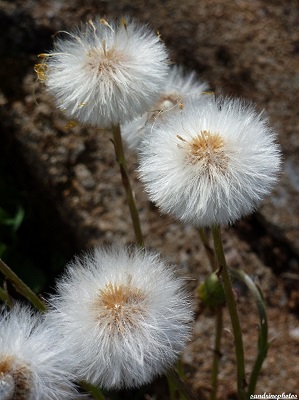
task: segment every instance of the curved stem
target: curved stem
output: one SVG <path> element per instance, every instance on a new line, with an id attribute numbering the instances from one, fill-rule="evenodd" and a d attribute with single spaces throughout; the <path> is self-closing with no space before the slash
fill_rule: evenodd
<path id="1" fill-rule="evenodd" d="M 199 232 L 201 240 L 204 246 L 205 251 L 210 263 L 213 272 L 217 270 L 217 260 L 215 259 L 215 255 L 213 250 L 211 246 L 210 245 L 205 229 L 206 228 L 199 228 Z"/>
<path id="2" fill-rule="evenodd" d="M 244 355 L 242 333 L 236 305 L 234 293 L 233 292 L 231 280 L 229 275 L 228 268 L 226 262 L 222 243 L 220 227 L 218 226 L 213 226 L 212 228 L 213 240 L 214 238 L 215 252 L 219 267 L 219 271 L 218 275 L 221 276 L 227 304 L 231 320 L 234 339 L 236 356 L 237 366 L 237 377 L 238 399 L 241 400 L 246 400 L 245 388 L 246 384 Z"/>
<path id="3" fill-rule="evenodd" d="M 137 245 L 141 247 L 143 246 L 143 238 L 140 223 L 139 217 L 135 201 L 135 198 L 131 186 L 127 170 L 125 157 L 124 155 L 122 139 L 121 135 L 120 126 L 116 125 L 112 126 L 113 140 L 117 162 L 119 165 L 120 171 L 123 185 L 125 190 L 128 203 L 130 211 L 132 221 L 135 234 Z"/>
<path id="4" fill-rule="evenodd" d="M 16 275 L 0 258 L 0 271 L 6 278 L 6 279 L 10 281 L 15 288 L 17 292 L 18 292 L 26 298 L 31 304 L 35 306 L 35 308 L 42 312 L 46 311 L 46 307 L 42 300 Z"/>
<path id="5" fill-rule="evenodd" d="M 249 381 L 247 393 L 248 397 L 254 393 L 258 377 L 263 363 L 266 357 L 268 350 L 269 346 L 268 339 L 268 327 L 266 309 L 264 300 L 261 292 L 258 287 L 247 274 L 242 271 L 234 269 L 230 269 L 232 277 L 235 277 L 245 283 L 248 288 L 253 296 L 255 300 L 260 320 L 260 328 L 258 340 L 258 351 L 255 363 L 252 370 Z"/>

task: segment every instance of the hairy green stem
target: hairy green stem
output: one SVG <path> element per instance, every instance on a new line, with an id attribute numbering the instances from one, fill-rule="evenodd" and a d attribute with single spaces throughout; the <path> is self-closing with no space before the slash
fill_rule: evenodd
<path id="1" fill-rule="evenodd" d="M 11 308 L 12 306 L 12 302 L 10 297 L 7 291 L 5 290 L 1 287 L 0 288 L 0 299 L 5 303 Z"/>
<path id="2" fill-rule="evenodd" d="M 119 125 L 114 125 L 116 126 L 112 126 L 113 140 L 117 162 L 119 166 L 122 180 L 122 183 L 125 190 L 128 203 L 130 211 L 132 221 L 135 234 L 137 245 L 141 247 L 143 246 L 143 238 L 140 223 L 139 217 L 135 201 L 135 198 L 131 186 L 127 170 L 125 157 L 124 154 L 123 146 L 120 127 Z"/>
<path id="3" fill-rule="evenodd" d="M 235 298 L 229 273 L 225 258 L 222 241 L 220 226 L 212 226 L 212 232 L 214 241 L 215 251 L 219 267 L 219 276 L 221 276 L 226 299 L 227 306 L 229 311 L 234 339 L 237 367 L 237 378 L 238 400 L 246 400 L 245 387 L 246 387 L 245 366 L 242 334 L 237 308 Z"/>
<path id="4" fill-rule="evenodd" d="M 221 355 L 221 342 L 223 319 L 223 307 L 218 306 L 216 310 L 216 327 L 214 347 L 213 356 L 212 370 L 211 375 L 211 389 L 210 400 L 215 400 L 217 395 L 218 380 L 219 366 L 219 362 Z M 207 234 L 205 228 L 200 228 L 199 233 L 203 244 L 212 269 L 215 273 L 217 270 L 217 261 L 214 250 L 210 245 Z"/>
<path id="5" fill-rule="evenodd" d="M 212 270 L 215 271 L 217 270 L 217 260 L 216 260 L 214 252 L 211 246 L 210 245 L 205 229 L 206 228 L 199 228 L 199 232 L 201 240 L 204 246 L 205 251 L 210 263 Z"/>
<path id="6" fill-rule="evenodd" d="M 223 323 L 223 311 L 222 306 L 218 306 L 216 312 L 216 331 L 214 347 L 214 354 L 212 367 L 211 384 L 211 391 L 210 400 L 216 400 L 218 381 L 219 361 L 221 357 L 221 339 Z"/>
<path id="7" fill-rule="evenodd" d="M 186 388 L 185 387 L 185 380 L 184 376 L 183 365 L 181 359 L 179 359 L 176 364 L 176 368 L 175 368 L 171 371 L 169 371 L 166 375 L 167 378 L 170 395 L 170 399 L 173 400 L 178 400 L 178 399 L 177 395 L 179 391 L 179 400 L 188 400 L 189 398 L 190 397 L 186 397 L 185 392 Z"/>
<path id="8" fill-rule="evenodd" d="M 176 397 L 177 389 L 176 385 L 173 381 L 168 375 L 169 374 L 166 374 L 166 378 L 167 378 L 169 392 L 170 398 L 170 400 L 177 400 L 177 395 Z"/>
<path id="9" fill-rule="evenodd" d="M 169 387 L 171 388 L 171 391 L 172 397 L 175 393 L 175 388 L 179 391 L 180 395 L 180 400 L 197 400 L 197 398 L 191 391 L 179 375 L 176 370 L 172 369 L 168 371 L 166 375 L 168 380 Z"/>
<path id="10" fill-rule="evenodd" d="M 7 280 L 11 282 L 14 287 L 15 287 L 16 291 L 26 298 L 35 308 L 42 312 L 46 311 L 46 307 L 42 300 L 16 275 L 0 258 L 0 272 L 5 276 Z"/>
<path id="11" fill-rule="evenodd" d="M 80 383 L 79 383 L 82 388 L 92 395 L 94 399 L 99 400 L 106 400 L 105 396 L 102 393 L 100 389 L 96 386 L 95 386 L 88 382 L 84 381 L 80 381 Z"/>

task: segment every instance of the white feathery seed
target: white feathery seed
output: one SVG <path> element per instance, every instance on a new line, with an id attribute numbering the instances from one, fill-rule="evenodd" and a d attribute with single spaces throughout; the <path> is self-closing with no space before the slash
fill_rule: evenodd
<path id="1" fill-rule="evenodd" d="M 160 123 L 153 126 L 140 155 L 139 173 L 151 200 L 158 206 L 163 213 L 169 213 L 186 223 L 191 223 L 197 226 L 211 226 L 215 224 L 229 224 L 254 211 L 275 184 L 280 167 L 280 151 L 276 141 L 276 136 L 269 126 L 267 117 L 262 113 L 257 112 L 251 104 L 241 100 L 210 96 L 203 96 L 199 98 L 189 98 L 182 110 L 178 110 Z"/>
<path id="2" fill-rule="evenodd" d="M 35 314 L 27 307 L 23 307 L 17 303 L 11 311 L 3 310 L 0 315 L 0 400 L 57 400 L 66 399 L 73 400 L 76 398 L 80 398 L 71 381 L 72 376 L 70 372 L 65 352 L 62 348 L 58 346 L 57 336 L 51 332 L 43 322 L 40 315 Z"/>
<path id="3" fill-rule="evenodd" d="M 44 58 L 44 62 L 35 67 L 39 77 L 44 80 L 48 90 L 54 97 L 59 108 L 65 111 L 67 116 L 88 124 L 103 128 L 125 122 L 145 112 L 154 102 L 158 96 L 168 71 L 168 64 L 166 47 L 156 34 L 152 33 L 147 26 L 139 24 L 131 19 L 116 21 L 109 21 L 99 18 L 95 19 L 70 32 L 61 32 L 55 39 L 53 52 L 39 55 Z"/>
<path id="4" fill-rule="evenodd" d="M 200 96 L 204 91 L 208 90 L 208 84 L 198 80 L 195 71 L 186 72 L 182 66 L 173 66 L 170 70 L 162 89 L 159 97 L 151 109 L 142 115 L 124 124 L 121 128 L 122 135 L 130 148 L 137 150 L 144 135 L 146 124 L 153 124 L 157 120 L 162 119 L 165 113 L 167 118 L 169 113 L 175 108 L 179 108 L 188 96 L 192 95 L 196 95 Z"/>
<path id="5" fill-rule="evenodd" d="M 73 363 L 80 378 L 109 389 L 128 387 L 136 387 L 149 382 L 157 375 L 162 373 L 175 362 L 190 336 L 190 325 L 193 315 L 191 303 L 184 289 L 184 281 L 176 276 L 172 267 L 168 265 L 155 253 L 131 248 L 113 247 L 105 249 L 98 248 L 80 258 L 76 258 L 68 266 L 66 274 L 58 281 L 58 294 L 49 299 L 52 307 L 49 312 L 50 323 L 65 337 L 65 346 L 73 358 Z"/>

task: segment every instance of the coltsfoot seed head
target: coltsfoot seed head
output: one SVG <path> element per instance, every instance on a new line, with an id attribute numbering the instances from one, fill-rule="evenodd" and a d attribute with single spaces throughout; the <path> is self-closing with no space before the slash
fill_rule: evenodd
<path id="1" fill-rule="evenodd" d="M 123 125 L 121 130 L 123 136 L 129 147 L 136 150 L 144 137 L 145 127 L 146 124 L 151 125 L 165 117 L 168 118 L 170 112 L 176 108 L 178 108 L 184 103 L 186 98 L 192 95 L 200 96 L 205 91 L 208 89 L 208 84 L 197 79 L 195 72 L 191 71 L 191 72 L 184 71 L 183 66 L 173 66 L 170 70 L 163 86 L 159 97 L 149 110 L 141 116 L 137 117 Z M 149 134 L 149 128 L 145 131 Z"/>
<path id="2" fill-rule="evenodd" d="M 168 70 L 167 52 L 164 44 L 160 41 L 159 37 L 150 31 L 147 26 L 138 24 L 132 19 L 108 22 L 100 18 L 96 18 L 71 32 L 62 32 L 55 39 L 53 51 L 47 54 L 40 54 L 44 59 L 43 63 L 36 66 L 36 70 L 40 79 L 44 81 L 49 92 L 54 95 L 58 107 L 65 111 L 66 115 L 73 119 L 102 128 L 125 122 L 145 112 L 154 102 L 158 96 Z"/>
<path id="3" fill-rule="evenodd" d="M 229 224 L 254 211 L 275 184 L 280 167 L 280 149 L 275 141 L 276 137 L 269 125 L 268 120 L 262 113 L 258 113 L 251 104 L 244 101 L 212 96 L 202 96 L 198 98 L 191 97 L 185 102 L 182 110 L 177 110 L 157 124 L 152 127 L 141 150 L 139 172 L 150 198 L 164 213 L 168 213 L 185 222 L 200 226 L 211 226 L 217 224 Z"/>
<path id="4" fill-rule="evenodd" d="M 11 311 L 2 311 L 0 318 L 0 400 L 62 400 L 60 399 L 73 400 L 80 397 L 71 381 L 72 375 L 69 369 L 65 351 L 60 348 L 56 336 L 49 332 L 48 327 L 42 323 L 41 317 L 35 314 L 28 308 L 16 304 Z"/>
<path id="5" fill-rule="evenodd" d="M 93 252 L 75 260 L 69 264 L 66 274 L 58 282 L 58 294 L 51 298 L 52 310 L 49 315 L 51 323 L 65 338 L 65 345 L 72 357 L 72 361 L 80 378 L 109 389 L 127 387 L 136 387 L 149 382 L 157 375 L 162 373 L 173 364 L 184 347 L 190 335 L 190 323 L 193 316 L 192 307 L 184 289 L 183 281 L 175 275 L 173 268 L 168 265 L 155 253 L 135 249 L 113 248 L 104 249 L 97 248 Z"/>

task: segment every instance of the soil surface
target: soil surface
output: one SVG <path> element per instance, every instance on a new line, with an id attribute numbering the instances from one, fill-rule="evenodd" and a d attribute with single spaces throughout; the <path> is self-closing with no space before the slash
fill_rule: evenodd
<path id="1" fill-rule="evenodd" d="M 26 170 L 29 179 L 47 199 L 48 203 L 59 215 L 61 227 L 70 233 L 73 253 L 98 245 L 117 243 L 130 244 L 134 242 L 134 236 L 109 132 L 82 126 L 71 126 L 65 116 L 56 110 L 53 100 L 45 93 L 32 68 L 38 61 L 37 54 L 49 50 L 52 45 L 51 35 L 74 26 L 97 15 L 107 18 L 124 15 L 130 15 L 150 24 L 154 30 L 158 30 L 170 51 L 171 60 L 196 71 L 201 79 L 206 80 L 216 92 L 247 98 L 255 102 L 258 109 L 266 109 L 278 134 L 284 157 L 284 166 L 279 185 L 256 214 L 224 230 L 224 244 L 229 266 L 242 269 L 256 281 L 264 294 L 268 315 L 270 348 L 257 385 L 256 393 L 291 393 L 299 396 L 299 296 L 298 292 L 299 276 L 299 177 L 299 121 L 298 117 L 299 61 L 298 1 L 233 0 L 171 1 L 100 1 L 92 0 L 65 2 L 57 0 L 53 1 L 17 0 L 13 2 L 0 1 L 1 50 L 0 81 L 1 127 L 6 144 L 5 148 Z M 158 251 L 178 266 L 179 273 L 187 276 L 191 291 L 209 274 L 209 263 L 197 230 L 189 226 L 185 226 L 160 213 L 149 201 L 135 173 L 137 162 L 136 155 L 126 148 L 129 171 L 132 177 L 146 246 Z M 213 312 L 199 304 L 192 338 L 183 355 L 187 382 L 200 400 L 209 396 L 215 320 Z M 256 357 L 258 329 L 258 315 L 250 293 L 239 285 L 236 290 L 244 340 L 247 377 Z M 224 309 L 224 330 L 221 353 L 218 398 L 223 400 L 236 399 L 236 367 L 230 321 Z M 158 380 L 146 392 L 142 398 L 149 400 L 169 398 L 159 387 L 165 384 Z"/>

